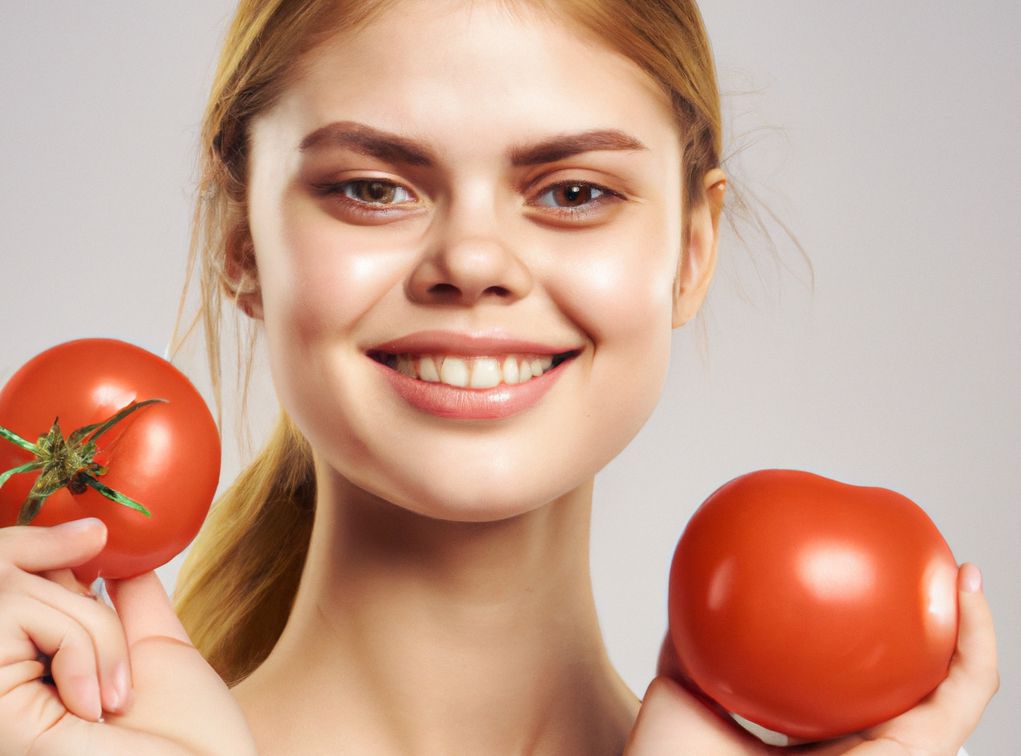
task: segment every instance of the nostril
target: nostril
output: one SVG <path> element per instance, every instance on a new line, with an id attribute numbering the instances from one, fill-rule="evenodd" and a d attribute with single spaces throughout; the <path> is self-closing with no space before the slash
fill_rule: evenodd
<path id="1" fill-rule="evenodd" d="M 458 287 L 452 284 L 446 283 L 438 283 L 429 287 L 429 294 L 440 299 L 452 299 L 457 298 L 462 295 L 462 290 Z M 511 290 L 503 286 L 494 285 L 490 286 L 483 290 L 482 295 L 494 295 L 500 298 L 506 298 L 511 296 Z"/>
<path id="2" fill-rule="evenodd" d="M 430 294 L 438 295 L 444 297 L 448 297 L 455 296 L 460 293 L 458 288 L 452 284 L 444 283 L 438 283 L 431 286 L 429 289 Z"/>

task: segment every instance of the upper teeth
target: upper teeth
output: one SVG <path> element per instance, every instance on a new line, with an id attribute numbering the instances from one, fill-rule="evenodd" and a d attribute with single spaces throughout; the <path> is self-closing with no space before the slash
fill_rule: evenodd
<path id="1" fill-rule="evenodd" d="M 512 385 L 524 382 L 541 375 L 552 367 L 553 357 L 549 355 L 540 356 L 510 355 L 503 357 L 461 357 L 438 355 L 397 355 L 395 366 L 398 372 L 413 378 L 430 382 L 438 382 L 457 387 L 480 388 L 491 388 L 503 383 Z"/>

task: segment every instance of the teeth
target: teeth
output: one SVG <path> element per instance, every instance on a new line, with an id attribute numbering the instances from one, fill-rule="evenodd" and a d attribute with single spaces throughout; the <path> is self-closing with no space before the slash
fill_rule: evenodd
<path id="1" fill-rule="evenodd" d="M 503 358 L 495 357 L 464 357 L 437 355 L 416 355 L 405 354 L 394 356 L 391 363 L 400 374 L 428 382 L 439 382 L 456 387 L 481 389 L 492 388 L 501 384 L 516 385 L 542 375 L 552 367 L 553 356 L 509 355 Z"/>
<path id="2" fill-rule="evenodd" d="M 439 372 L 437 368 L 435 360 L 430 356 L 423 356 L 419 361 L 418 369 L 421 380 L 431 382 L 440 382 L 440 377 Z"/>
<path id="3" fill-rule="evenodd" d="M 510 385 L 513 385 L 519 382 L 519 371 L 517 359 L 511 356 L 505 358 L 502 368 L 503 378 L 506 383 Z"/>
<path id="4" fill-rule="evenodd" d="M 397 360 L 396 368 L 398 372 L 411 377 L 416 377 L 415 371 L 410 359 L 401 355 Z"/>
<path id="5" fill-rule="evenodd" d="M 469 384 L 471 388 L 491 388 L 497 386 L 501 381 L 503 377 L 501 369 L 497 360 L 493 358 L 482 358 L 474 360 L 472 368 L 471 379 Z"/>
<path id="6" fill-rule="evenodd" d="M 455 357 L 446 357 L 443 362 L 440 372 L 440 381 L 446 384 L 458 387 L 467 387 L 469 380 L 469 368 L 466 360 Z"/>

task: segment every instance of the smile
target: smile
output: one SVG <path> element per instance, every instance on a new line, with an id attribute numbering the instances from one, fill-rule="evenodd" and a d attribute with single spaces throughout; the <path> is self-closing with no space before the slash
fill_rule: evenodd
<path id="1" fill-rule="evenodd" d="M 419 381 L 442 384 L 456 388 L 489 389 L 502 385 L 516 386 L 536 379 L 577 355 L 577 349 L 552 355 L 547 354 L 467 355 L 369 352 L 372 359 L 405 376 Z"/>

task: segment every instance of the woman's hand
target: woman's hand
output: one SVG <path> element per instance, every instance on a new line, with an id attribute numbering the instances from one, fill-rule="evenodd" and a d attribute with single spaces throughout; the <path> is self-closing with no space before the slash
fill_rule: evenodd
<path id="1" fill-rule="evenodd" d="M 257 753 L 241 710 L 226 685 L 192 645 L 154 571 L 131 579 L 106 582 L 114 610 L 84 592 L 68 569 L 92 558 L 105 544 L 106 528 L 99 520 L 89 519 L 51 528 L 26 526 L 0 528 L 0 755 L 63 756 L 73 754 L 193 755 L 228 756 Z M 43 679 L 48 673 L 56 687 Z"/>
<path id="2" fill-rule="evenodd" d="M 998 688 L 995 636 L 991 614 L 981 587 L 981 576 L 975 565 L 965 564 L 960 568 L 958 578 L 960 615 L 957 647 L 947 677 L 932 694 L 904 714 L 862 733 L 813 746 L 799 747 L 796 752 L 827 756 L 847 753 L 856 756 L 954 756 L 975 728 L 986 706 Z M 675 756 L 711 754 L 722 756 L 782 753 L 785 749 L 765 745 L 732 722 L 726 715 L 663 673 L 671 664 L 668 652 L 660 658 L 659 676 L 654 679 L 648 689 L 625 751 L 626 756 Z"/>

